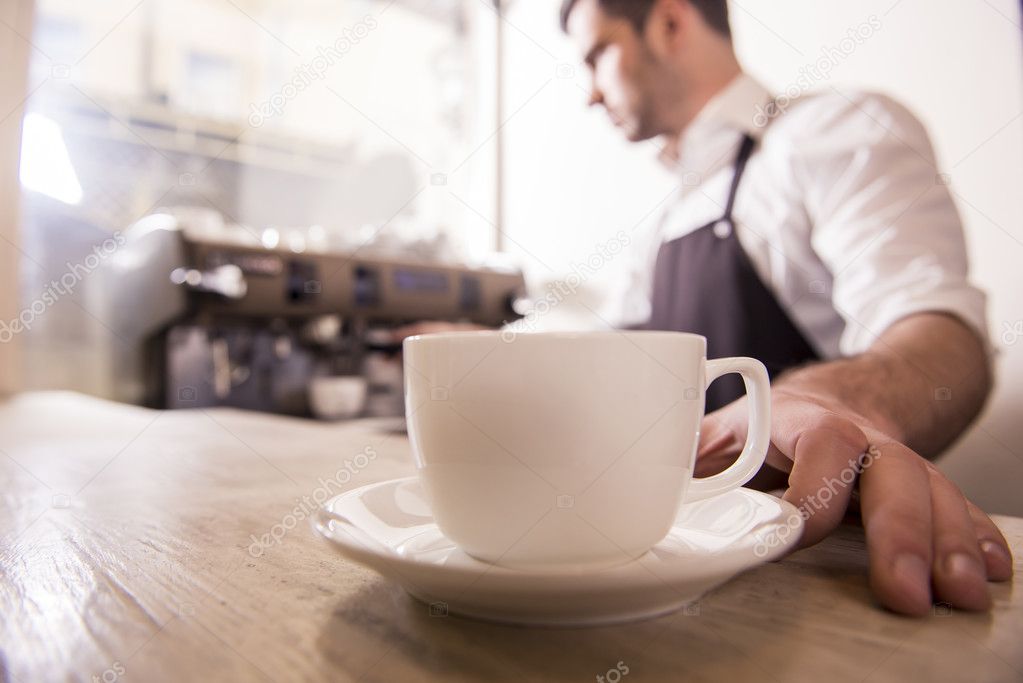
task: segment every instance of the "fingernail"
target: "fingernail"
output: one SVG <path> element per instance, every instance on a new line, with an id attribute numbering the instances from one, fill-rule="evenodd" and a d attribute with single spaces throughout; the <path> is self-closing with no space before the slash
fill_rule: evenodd
<path id="1" fill-rule="evenodd" d="M 906 590 L 910 590 L 916 593 L 923 599 L 930 600 L 929 594 L 930 570 L 927 563 L 919 556 L 912 554 L 898 555 L 893 565 L 893 574 Z"/>
<path id="2" fill-rule="evenodd" d="M 986 572 L 977 560 L 970 556 L 964 553 L 954 553 L 946 558 L 945 567 L 946 571 L 951 575 L 965 578 L 969 578 L 983 582 L 987 580 Z"/>
<path id="3" fill-rule="evenodd" d="M 1012 559 L 1009 553 L 999 544 L 993 541 L 987 540 L 981 542 L 980 547 L 983 553 L 994 556 L 1008 564 L 1011 564 Z"/>

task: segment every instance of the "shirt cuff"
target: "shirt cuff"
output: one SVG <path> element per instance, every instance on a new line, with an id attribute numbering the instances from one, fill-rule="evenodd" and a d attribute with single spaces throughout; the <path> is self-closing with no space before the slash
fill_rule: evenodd
<path id="1" fill-rule="evenodd" d="M 917 313 L 945 313 L 954 316 L 976 333 L 984 346 L 985 352 L 989 357 L 999 354 L 998 348 L 993 345 L 990 337 L 986 312 L 986 295 L 981 291 L 974 288 L 957 292 L 942 292 L 924 297 L 919 297 L 896 306 L 885 306 L 869 315 L 860 314 L 853 316 L 844 311 L 839 311 L 846 321 L 846 327 L 840 340 L 840 350 L 845 357 L 865 352 L 876 342 L 877 338 L 898 321 Z"/>

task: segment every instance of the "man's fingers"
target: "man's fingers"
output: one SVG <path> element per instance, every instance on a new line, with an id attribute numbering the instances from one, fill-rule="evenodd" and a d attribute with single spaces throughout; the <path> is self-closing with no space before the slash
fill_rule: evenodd
<path id="1" fill-rule="evenodd" d="M 734 431 L 730 428 L 720 419 L 711 414 L 702 419 L 697 458 L 718 456 L 724 453 L 730 453 L 733 457 L 738 455 L 741 450 L 742 445 Z"/>
<path id="2" fill-rule="evenodd" d="M 852 424 L 837 418 L 825 417 L 818 425 L 801 433 L 794 443 L 793 463 L 784 499 L 801 509 L 806 522 L 800 546 L 804 547 L 818 542 L 828 535 L 841 521 L 848 506 L 858 472 L 859 459 L 867 447 L 866 436 Z"/>
<path id="3" fill-rule="evenodd" d="M 960 608 L 971 610 L 984 610 L 990 608 L 990 597 L 987 586 L 987 571 L 979 546 L 974 523 L 967 508 L 965 499 L 957 487 L 945 478 L 933 465 L 926 464 L 930 482 L 934 554 L 933 569 L 934 586 L 938 597 Z"/>
<path id="4" fill-rule="evenodd" d="M 706 477 L 720 472 L 727 468 L 736 459 L 742 448 L 742 444 L 733 431 L 720 419 L 711 414 L 705 417 L 702 423 L 696 461 L 694 471 L 694 477 Z"/>
<path id="5" fill-rule="evenodd" d="M 875 594 L 884 605 L 898 612 L 914 615 L 925 615 L 931 608 L 932 526 L 929 476 L 924 461 L 906 447 L 896 442 L 889 442 L 876 449 L 877 453 L 865 468 L 860 479 L 861 512 L 867 540 L 871 585 Z"/>
<path id="6" fill-rule="evenodd" d="M 1013 573 L 1013 560 L 1009 546 L 1000 530 L 988 515 L 970 501 L 966 500 L 967 509 L 974 525 L 976 535 L 984 560 L 988 579 L 994 581 L 1005 581 L 1011 578 Z"/>

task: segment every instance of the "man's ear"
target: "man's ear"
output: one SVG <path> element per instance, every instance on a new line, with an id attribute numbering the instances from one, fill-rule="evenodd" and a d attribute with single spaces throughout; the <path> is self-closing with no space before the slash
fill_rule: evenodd
<path id="1" fill-rule="evenodd" d="M 647 44 L 657 55 L 663 57 L 675 52 L 678 46 L 682 44 L 684 34 L 690 30 L 691 16 L 694 9 L 688 0 L 656 0 L 651 8 L 645 28 L 644 37 Z"/>

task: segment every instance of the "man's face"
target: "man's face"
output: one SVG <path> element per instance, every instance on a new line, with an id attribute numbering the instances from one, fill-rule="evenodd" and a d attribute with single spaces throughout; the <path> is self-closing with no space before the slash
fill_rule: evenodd
<path id="1" fill-rule="evenodd" d="M 615 127 L 620 128 L 629 140 L 635 142 L 651 138 L 664 133 L 657 119 L 656 90 L 652 85 L 656 80 L 657 62 L 644 40 L 628 19 L 608 15 L 600 7 L 597 0 L 579 0 L 568 18 L 568 34 L 580 51 L 591 77 L 590 106 L 603 105 Z"/>

